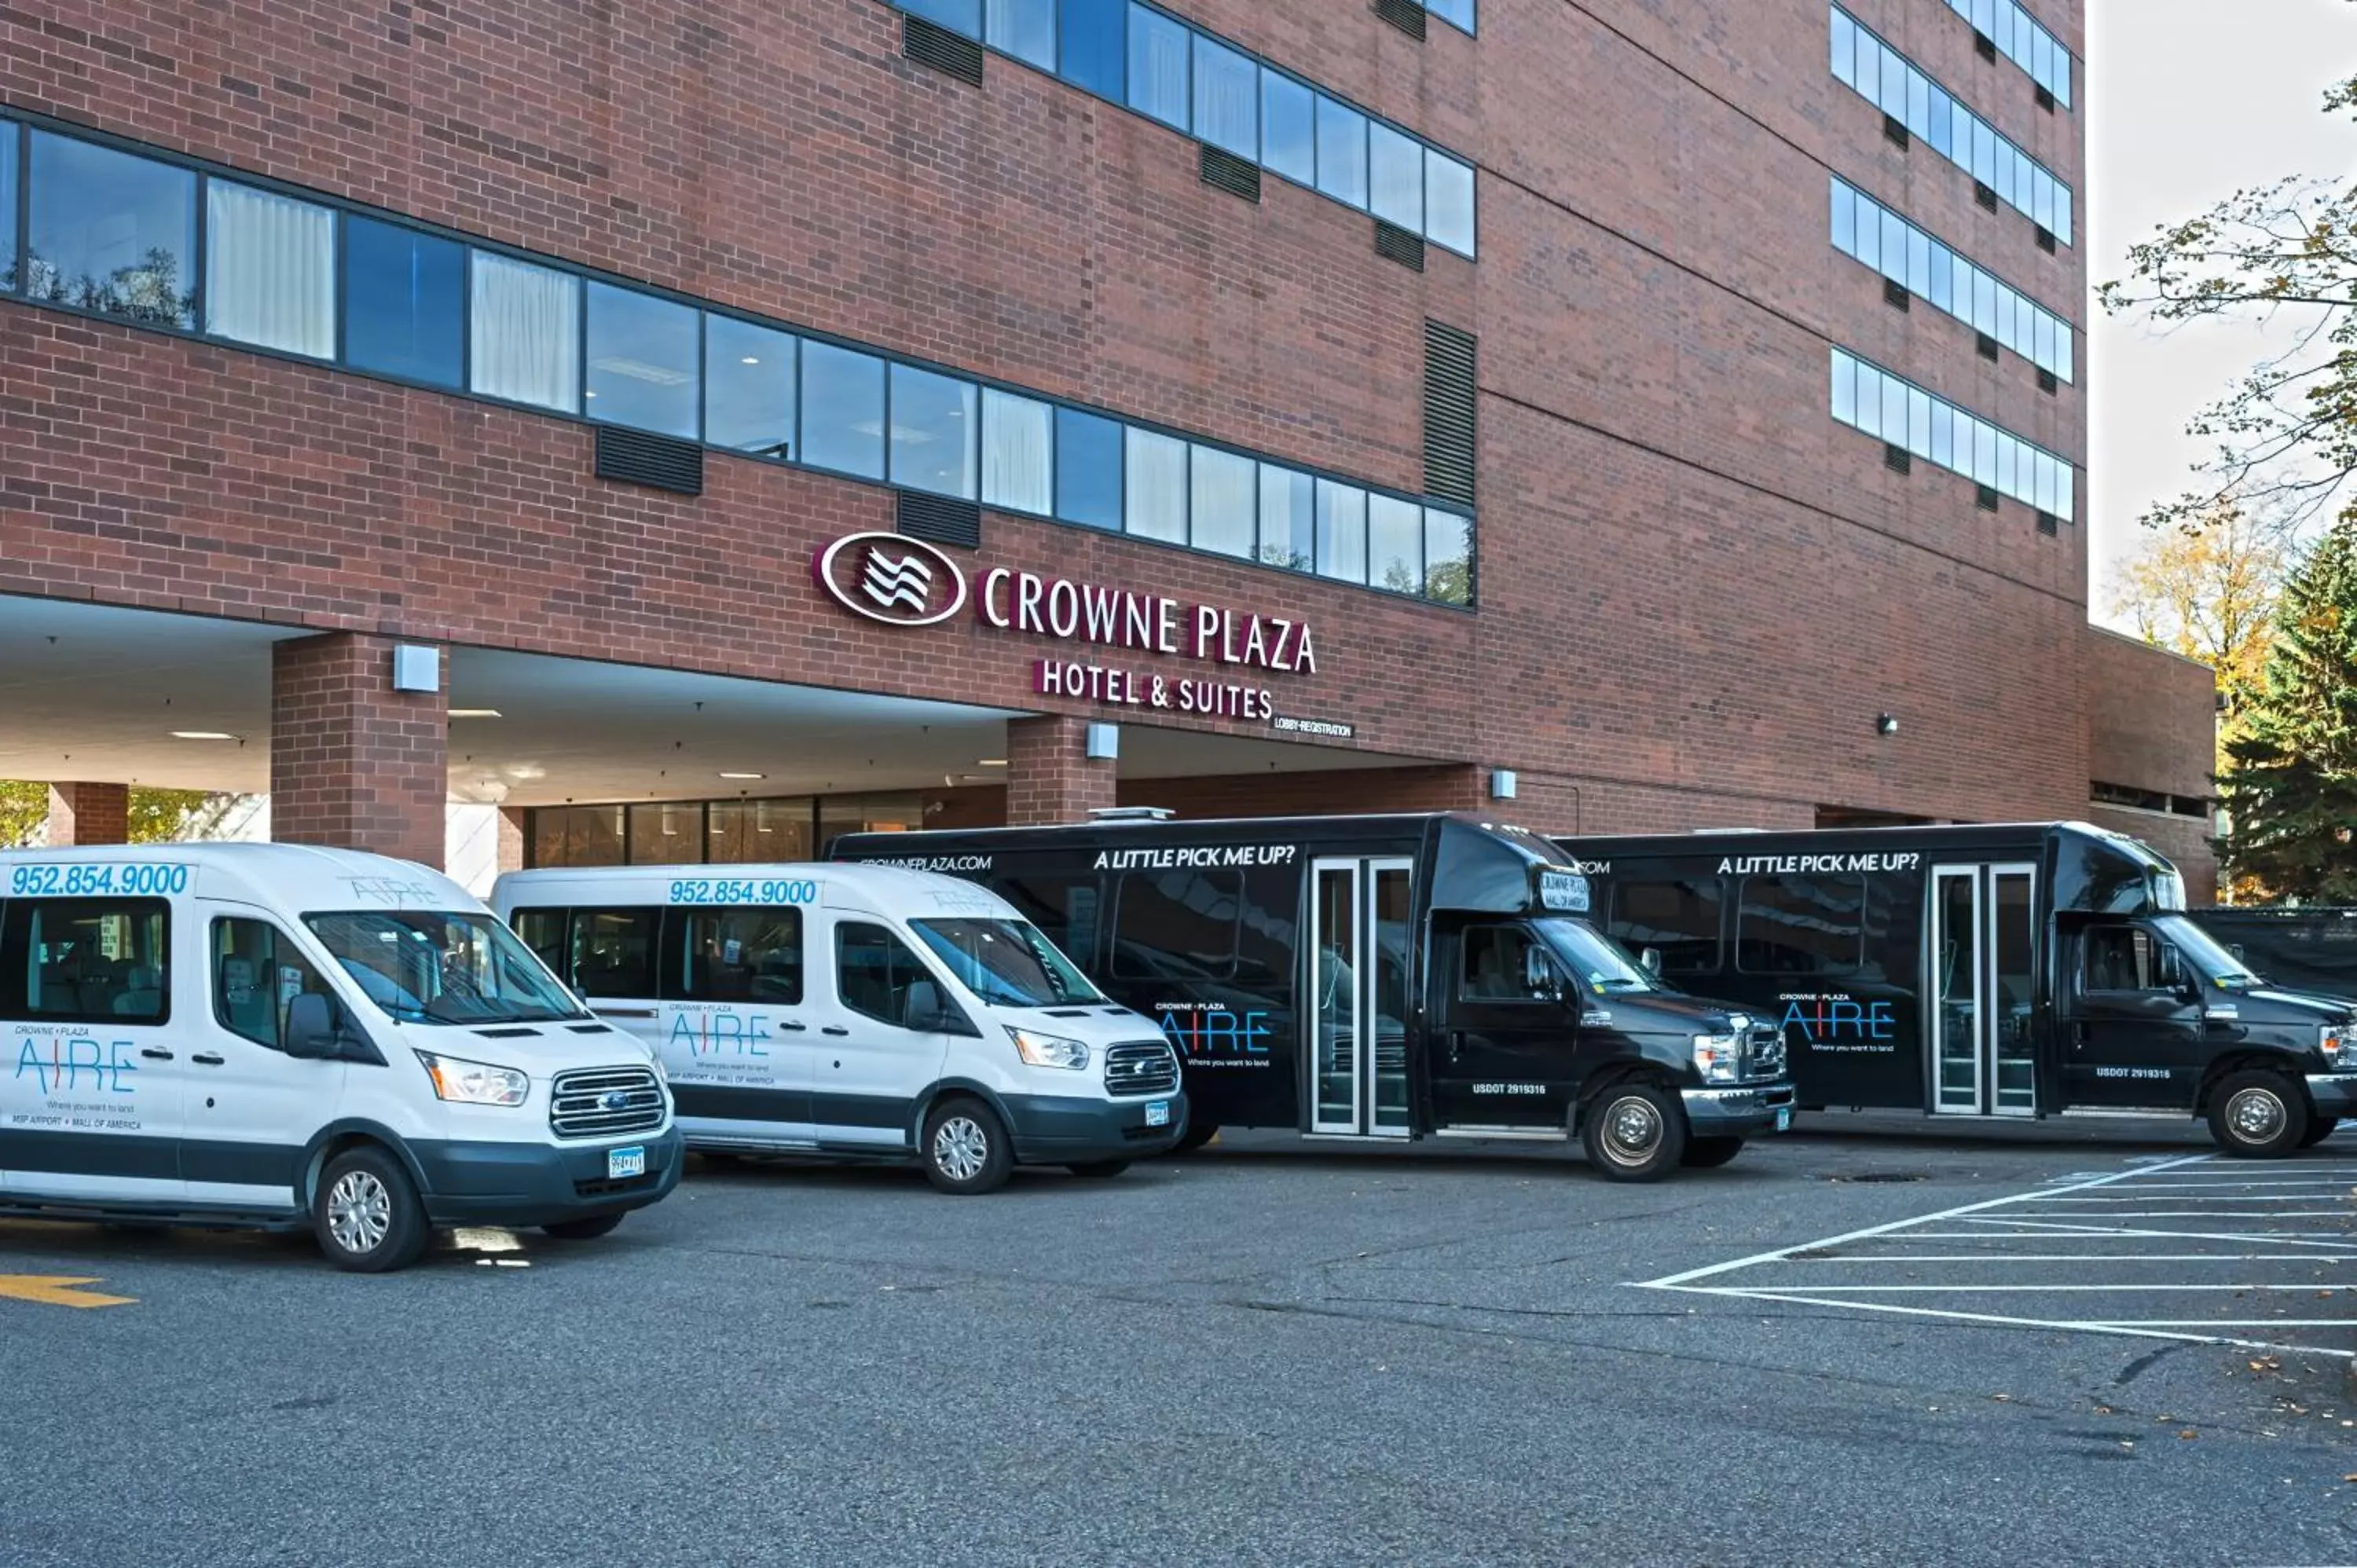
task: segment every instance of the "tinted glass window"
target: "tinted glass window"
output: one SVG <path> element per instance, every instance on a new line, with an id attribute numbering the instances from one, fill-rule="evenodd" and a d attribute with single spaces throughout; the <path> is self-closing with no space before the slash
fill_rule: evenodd
<path id="1" fill-rule="evenodd" d="M 511 923 L 521 940 L 560 977 L 567 975 L 571 968 L 569 945 L 570 910 L 561 908 L 518 908 L 511 913 Z"/>
<path id="2" fill-rule="evenodd" d="M 368 219 L 349 217 L 345 228 L 345 360 L 353 367 L 453 388 L 461 382 L 466 252 L 458 244 Z"/>
<path id="3" fill-rule="evenodd" d="M 1251 459 L 1221 449 L 1194 446 L 1190 459 L 1191 542 L 1197 548 L 1248 559 L 1254 551 L 1257 480 L 1256 464 Z"/>
<path id="4" fill-rule="evenodd" d="M 657 953 L 662 910 L 652 908 L 576 909 L 573 916 L 571 983 L 584 996 L 645 999 L 658 996 Z"/>
<path id="5" fill-rule="evenodd" d="M 1425 593 L 1429 598 L 1445 603 L 1466 605 L 1471 602 L 1472 553 L 1470 520 L 1460 515 L 1429 508 L 1425 510 Z"/>
<path id="6" fill-rule="evenodd" d="M 1314 565 L 1316 542 L 1315 482 L 1310 476 L 1265 464 L 1260 467 L 1260 532 L 1259 558 L 1264 564 L 1306 572 Z"/>
<path id="7" fill-rule="evenodd" d="M 1488 1002 L 1525 1002 L 1542 999 L 1544 993 L 1534 993 L 1527 982 L 1534 938 L 1528 928 L 1517 926 L 1480 926 L 1465 932 L 1458 978 L 1458 995 L 1464 1000 Z"/>
<path id="8" fill-rule="evenodd" d="M 533 866 L 601 866 L 624 865 L 626 858 L 625 809 L 619 805 L 564 808 L 539 808 L 533 812 Z"/>
<path id="9" fill-rule="evenodd" d="M 970 499 L 977 498 L 978 390 L 974 384 L 895 362 L 890 369 L 890 479 L 894 485 Z"/>
<path id="10" fill-rule="evenodd" d="M 889 929 L 871 924 L 844 923 L 836 928 L 837 983 L 839 998 L 847 1008 L 880 1021 L 905 1028 L 911 989 L 920 980 L 936 992 L 936 1001 L 946 1003 L 948 999 L 906 946 Z"/>
<path id="11" fill-rule="evenodd" d="M 986 20 L 986 40 L 990 45 L 1042 70 L 1053 70 L 1056 58 L 1056 0 L 988 0 Z"/>
<path id="12" fill-rule="evenodd" d="M 783 459 L 793 456 L 796 402 L 796 339 L 791 336 L 716 314 L 705 315 L 705 438 L 709 444 L 760 456 Z"/>
<path id="13" fill-rule="evenodd" d="M 797 1004 L 802 997 L 802 914 L 796 907 L 700 909 L 686 918 L 686 996 L 695 1000 Z"/>
<path id="14" fill-rule="evenodd" d="M 688 439 L 698 435 L 698 313 L 687 306 L 593 282 L 587 291 L 587 378 L 584 410 L 592 419 Z"/>
<path id="15" fill-rule="evenodd" d="M 1199 139 L 1248 159 L 1257 159 L 1259 154 L 1258 96 L 1258 68 L 1249 58 L 1199 33 L 1194 39 L 1194 126 Z"/>
<path id="16" fill-rule="evenodd" d="M 30 225 L 24 285 L 32 296 L 161 326 L 194 326 L 196 180 L 192 173 L 121 152 L 35 131 L 32 135 Z"/>
<path id="17" fill-rule="evenodd" d="M 1318 189 L 1340 200 L 1363 209 L 1368 200 L 1367 121 L 1362 114 L 1335 101 L 1320 96 L 1317 107 L 1317 138 Z"/>
<path id="18" fill-rule="evenodd" d="M 1475 177 L 1471 166 L 1426 149 L 1425 156 L 1426 211 L 1424 231 L 1431 240 L 1469 257 L 1476 255 Z"/>
<path id="19" fill-rule="evenodd" d="M 1060 406 L 1055 413 L 1055 514 L 1061 520 L 1116 532 L 1122 527 L 1124 427 L 1114 421 Z"/>
<path id="20" fill-rule="evenodd" d="M 469 384 L 474 392 L 569 413 L 578 412 L 580 279 L 573 274 L 477 250 L 470 254 Z"/>
<path id="21" fill-rule="evenodd" d="M 1469 33 L 1476 29 L 1476 0 L 1425 0 L 1426 8 L 1433 15 L 1439 16 Z"/>
<path id="22" fill-rule="evenodd" d="M 1369 500 L 1370 579 L 1374 585 L 1396 592 L 1413 594 L 1422 592 L 1423 510 L 1417 504 L 1375 494 Z"/>
<path id="23" fill-rule="evenodd" d="M 807 797 L 772 800 L 711 802 L 707 808 L 707 861 L 717 864 L 804 861 L 814 857 L 814 804 Z"/>
<path id="24" fill-rule="evenodd" d="M 802 462 L 866 478 L 880 478 L 884 472 L 884 362 L 875 357 L 806 339 L 802 348 Z"/>
<path id="25" fill-rule="evenodd" d="M 1713 972 L 1720 968 L 1722 886 L 1716 878 L 1619 883 L 1612 888 L 1609 935 L 1634 952 L 1652 948 L 1661 952 L 1663 974 Z"/>
<path id="26" fill-rule="evenodd" d="M 705 837 L 701 806 L 694 802 L 635 804 L 628 809 L 630 861 L 634 865 L 698 864 L 703 858 Z"/>
<path id="27" fill-rule="evenodd" d="M 1140 536 L 1180 543 L 1187 541 L 1187 478 L 1188 444 L 1178 439 L 1132 427 L 1125 430 L 1125 521 L 1127 532 Z"/>
<path id="28" fill-rule="evenodd" d="M 1265 867 L 1243 872 L 1235 976 L 1239 983 L 1266 991 L 1289 989 L 1295 973 L 1300 877 L 1297 870 L 1286 867 Z"/>
<path id="29" fill-rule="evenodd" d="M 207 186 L 207 258 L 205 307 L 208 331 L 234 340 L 324 360 L 333 357 L 335 346 L 334 215 L 330 209 L 214 178 Z"/>
<path id="30" fill-rule="evenodd" d="M 17 209 L 19 127 L 0 121 L 0 289 L 14 289 L 17 286 L 16 216 Z"/>
<path id="31" fill-rule="evenodd" d="M 1367 581 L 1367 491 L 1319 478 L 1316 487 L 1317 572 L 1323 575 L 1357 583 Z"/>
<path id="32" fill-rule="evenodd" d="M 1316 182 L 1315 128 L 1315 94 L 1307 85 L 1264 68 L 1260 73 L 1262 138 L 1261 161 L 1272 170 L 1308 187 Z"/>
<path id="33" fill-rule="evenodd" d="M 1424 182 L 1423 150 L 1419 143 L 1382 123 L 1370 123 L 1370 209 L 1375 216 L 1418 233 L 1423 230 Z"/>
<path id="34" fill-rule="evenodd" d="M 982 0 L 894 0 L 902 9 L 971 38 L 981 38 L 983 35 L 981 15 Z"/>
<path id="35" fill-rule="evenodd" d="M 213 924 L 213 993 L 215 1018 L 224 1026 L 256 1044 L 283 1050 L 287 1010 L 295 997 L 306 993 L 333 996 L 317 971 L 285 934 L 264 920 L 217 919 Z"/>
<path id="36" fill-rule="evenodd" d="M 1059 63 L 1061 75 L 1077 85 L 1111 102 L 1123 102 L 1127 29 L 1127 0 L 1059 0 Z"/>
<path id="37" fill-rule="evenodd" d="M 57 1023 L 162 1024 L 169 1015 L 168 905 L 161 899 L 20 898 L 7 902 L 5 939 L 0 939 L 0 1017 Z"/>
<path id="38" fill-rule="evenodd" d="M 1183 131 L 1189 126 L 1189 32 L 1179 22 L 1135 3 L 1129 8 L 1127 100 L 1131 107 Z"/>
<path id="39" fill-rule="evenodd" d="M 1119 880 L 1114 915 L 1112 970 L 1116 976 L 1143 979 L 1224 979 L 1235 973 L 1242 901 L 1242 874 L 1232 871 L 1175 871 L 1124 875 Z"/>
<path id="40" fill-rule="evenodd" d="M 1742 972 L 1766 974 L 1847 975 L 1858 972 L 1862 957 L 1866 889 L 1863 876 L 1831 875 L 1811 877 L 1747 878 L 1742 885 L 1738 921 L 1738 966 Z"/>
<path id="41" fill-rule="evenodd" d="M 1043 874 L 1023 875 L 1008 880 L 994 880 L 991 886 L 1083 970 L 1094 964 L 1102 894 L 1095 875 L 1060 876 Z"/>

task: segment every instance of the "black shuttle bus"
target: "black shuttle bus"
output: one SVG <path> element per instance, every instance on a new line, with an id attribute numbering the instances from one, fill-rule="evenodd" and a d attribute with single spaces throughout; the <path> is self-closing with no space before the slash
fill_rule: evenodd
<path id="1" fill-rule="evenodd" d="M 1670 990 L 1587 923 L 1591 889 L 1559 850 L 1530 832 L 1451 814 L 1180 822 L 1114 811 L 1083 825 L 848 836 L 834 843 L 834 857 L 912 866 L 975 879 L 1015 904 L 1114 999 L 1159 1021 L 1182 1059 L 1192 1122 L 1185 1147 L 1198 1146 L 1222 1126 L 1285 1128 L 1319 1138 L 1384 1140 L 1448 1136 L 1581 1140 L 1595 1168 L 1618 1180 L 1653 1180 L 1676 1166 L 1724 1164 L 1750 1135 L 1788 1126 L 1793 1100 L 1780 1032 L 1766 1022 Z"/>
<path id="2" fill-rule="evenodd" d="M 1735 1000 L 1781 1025 L 1803 1108 L 1909 1108 L 1940 1117 L 2040 1117 L 2079 1108 L 2192 1112 L 2231 1155 L 2274 1156 L 2321 1141 L 2342 1115 L 2357 1113 L 2357 1038 L 2352 1004 L 2268 985 L 2183 912 L 2182 879 L 2167 861 L 2133 838 L 2069 822 L 1560 840 L 1593 884 L 1598 923 L 1673 983 Z"/>

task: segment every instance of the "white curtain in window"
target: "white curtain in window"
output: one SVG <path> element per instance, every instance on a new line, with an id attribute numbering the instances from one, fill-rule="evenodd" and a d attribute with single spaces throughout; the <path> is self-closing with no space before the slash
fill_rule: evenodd
<path id="1" fill-rule="evenodd" d="M 1186 543 L 1188 499 L 1187 469 L 1188 444 L 1178 439 L 1131 427 L 1125 430 L 1125 529 L 1132 534 L 1172 542 Z"/>
<path id="2" fill-rule="evenodd" d="M 214 178 L 208 185 L 208 254 L 205 278 L 207 330 L 238 341 L 322 359 L 334 355 L 334 220 L 329 209 Z"/>
<path id="3" fill-rule="evenodd" d="M 1223 450 L 1198 445 L 1193 449 L 1190 476 L 1192 495 L 1191 542 L 1196 548 L 1243 558 L 1252 557 L 1256 542 L 1257 465 L 1251 459 Z"/>
<path id="4" fill-rule="evenodd" d="M 567 412 L 579 411 L 579 279 L 570 274 L 478 251 L 471 257 L 470 389 L 479 393 Z"/>
<path id="5" fill-rule="evenodd" d="M 984 505 L 1042 515 L 1051 510 L 1052 448 L 1052 410 L 1049 404 L 985 388 L 982 403 L 983 432 L 982 447 Z"/>

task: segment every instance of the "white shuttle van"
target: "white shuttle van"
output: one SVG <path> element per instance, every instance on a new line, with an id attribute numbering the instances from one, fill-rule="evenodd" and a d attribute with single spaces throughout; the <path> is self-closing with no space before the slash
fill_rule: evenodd
<path id="1" fill-rule="evenodd" d="M 481 903 L 440 875 L 411 863 L 349 851 L 282 844 L 222 843 L 0 853 L 0 1214 L 313 1230 L 330 1262 L 356 1272 L 384 1272 L 415 1260 L 438 1225 L 537 1226 L 567 1240 L 598 1236 L 674 1187 L 683 1161 L 664 1085 L 634 1040 L 595 1018 Z"/>
<path id="2" fill-rule="evenodd" d="M 1060 1165 L 1083 1176 L 1108 1176 L 1177 1143 L 1187 1123 L 1176 1056 L 1155 1024 L 1103 995 L 1044 936 L 999 897 L 962 879 L 874 865 L 770 865 L 533 870 L 500 876 L 491 895 L 494 908 L 607 1019 L 640 1036 L 667 1074 L 688 1148 L 711 1152 L 813 1152 L 843 1156 L 919 1160 L 937 1188 L 961 1194 L 996 1190 L 1017 1165 Z"/>

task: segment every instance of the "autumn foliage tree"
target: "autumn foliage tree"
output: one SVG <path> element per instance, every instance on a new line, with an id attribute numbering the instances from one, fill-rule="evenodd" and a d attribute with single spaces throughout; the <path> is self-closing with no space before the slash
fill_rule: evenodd
<path id="1" fill-rule="evenodd" d="M 2241 508 L 2222 506 L 2183 522 L 2154 532 L 2120 568 L 2110 595 L 2110 609 L 2147 642 L 2210 665 L 2215 671 L 2222 709 L 2219 767 L 2228 765 L 2224 746 L 2245 730 L 2247 711 L 2259 689 L 2291 547 L 2283 523 L 2255 521 Z"/>

